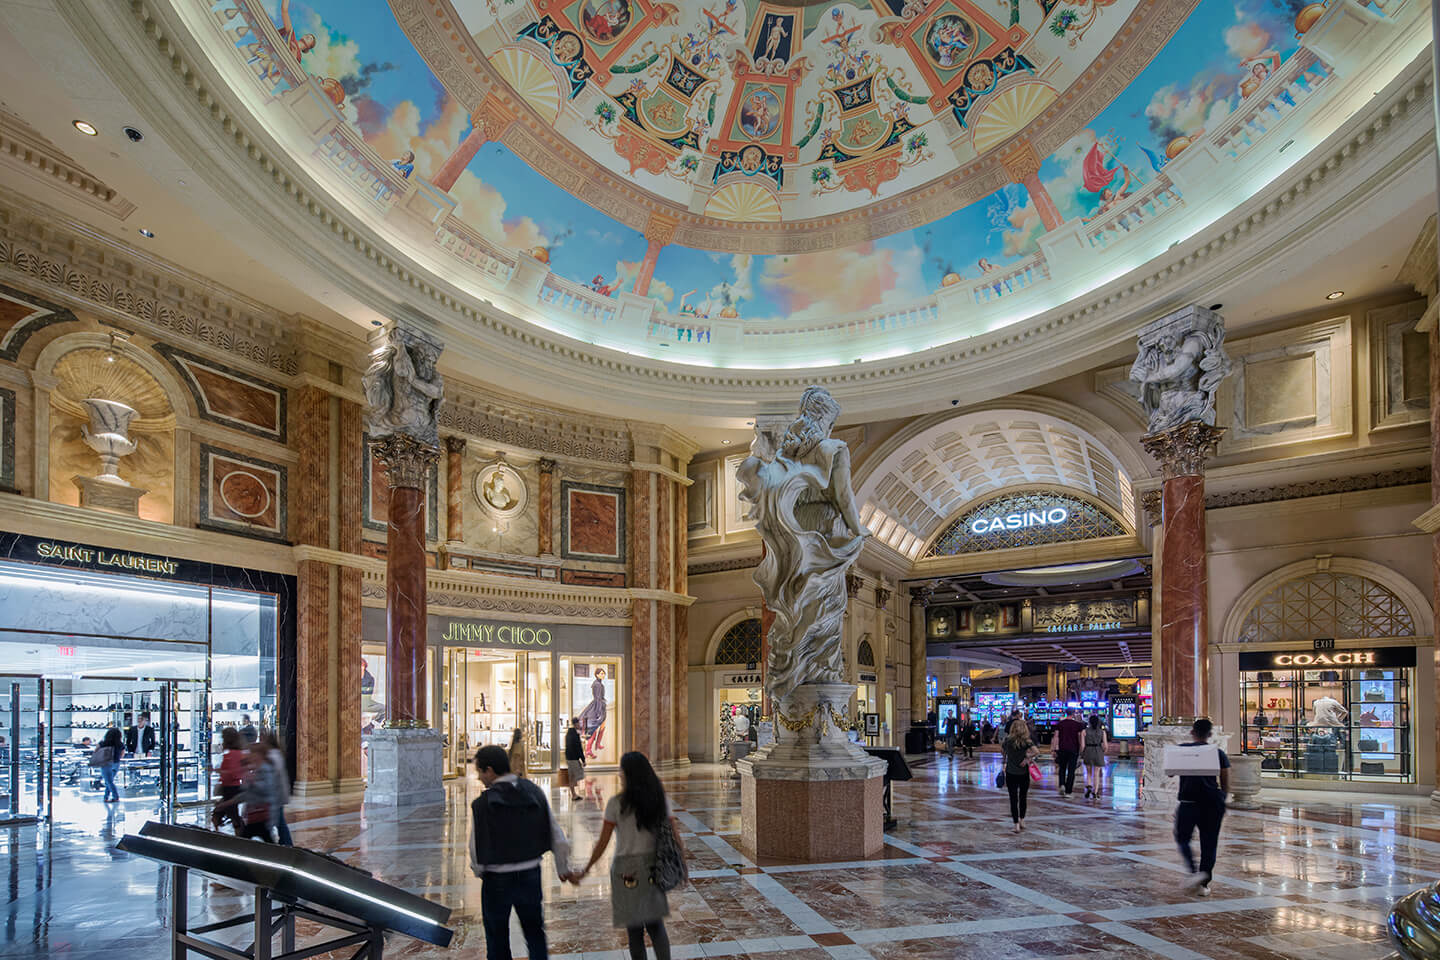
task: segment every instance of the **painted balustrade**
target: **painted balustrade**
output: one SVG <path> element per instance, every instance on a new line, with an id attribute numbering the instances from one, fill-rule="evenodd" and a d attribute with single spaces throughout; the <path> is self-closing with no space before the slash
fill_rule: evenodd
<path id="1" fill-rule="evenodd" d="M 1268 133 L 1328 85 L 1334 75 L 1313 51 L 1301 46 L 1281 67 L 1267 78 L 1256 91 L 1246 98 L 1215 132 L 1213 141 L 1221 155 L 1238 160 L 1246 154 Z"/>
<path id="2" fill-rule="evenodd" d="M 305 84 L 307 77 L 268 17 L 248 4 L 227 0 L 212 0 L 206 4 L 210 14 L 220 31 L 229 38 L 234 48 L 267 95 L 274 97 Z"/>
<path id="3" fill-rule="evenodd" d="M 502 283 L 509 279 L 515 265 L 515 257 L 502 247 L 490 241 L 452 214 L 446 217 L 436 232 L 436 241 L 442 249 L 455 258 L 474 267 Z"/>
<path id="4" fill-rule="evenodd" d="M 1163 173 L 1158 173 L 1138 190 L 1118 200 L 1111 209 L 1087 222 L 1084 234 L 1090 246 L 1103 249 L 1112 245 L 1181 203 L 1180 193 Z"/>
<path id="5" fill-rule="evenodd" d="M 335 122 L 324 132 L 313 154 L 340 174 L 351 186 L 373 206 L 383 213 L 406 191 L 406 183 L 402 175 L 389 164 L 380 159 L 364 142 L 359 131 L 342 119 Z"/>
<path id="6" fill-rule="evenodd" d="M 1012 265 L 995 269 L 987 273 L 971 288 L 975 304 L 989 303 L 1028 288 L 1041 281 L 1050 279 L 1049 267 L 1042 252 L 1036 251 Z"/>
<path id="7" fill-rule="evenodd" d="M 595 322 L 603 326 L 609 323 L 615 315 L 617 306 L 614 300 L 581 284 L 550 273 L 546 277 L 539 294 L 539 302 L 570 315 Z"/>

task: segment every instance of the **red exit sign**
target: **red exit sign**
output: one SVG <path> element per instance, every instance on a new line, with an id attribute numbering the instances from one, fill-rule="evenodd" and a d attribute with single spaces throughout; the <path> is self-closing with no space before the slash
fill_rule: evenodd
<path id="1" fill-rule="evenodd" d="M 57 655 L 69 657 L 75 655 L 75 647 L 71 646 L 57 646 Z"/>

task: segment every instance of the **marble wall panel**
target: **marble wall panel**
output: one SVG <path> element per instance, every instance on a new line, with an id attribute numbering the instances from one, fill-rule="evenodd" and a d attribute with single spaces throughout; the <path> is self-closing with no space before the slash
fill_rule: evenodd
<path id="1" fill-rule="evenodd" d="M 283 443 L 287 435 L 287 400 L 284 388 L 236 369 L 194 355 L 166 344 L 157 344 L 154 349 L 172 364 L 191 393 L 201 418 Z"/>
<path id="2" fill-rule="evenodd" d="M 78 322 L 77 318 L 69 309 L 0 283 L 0 358 L 14 361 L 29 338 L 40 329 L 54 324 Z"/>
<path id="3" fill-rule="evenodd" d="M 631 749 L 651 754 L 654 748 L 651 732 L 652 711 L 656 693 L 652 661 L 654 638 L 654 614 L 656 604 L 652 601 L 636 599 L 632 603 L 632 619 L 630 661 L 631 667 Z"/>
<path id="4" fill-rule="evenodd" d="M 720 462 L 714 460 L 690 465 L 687 475 L 692 482 L 687 492 L 686 517 L 686 529 L 689 537 L 701 538 L 716 535 L 719 531 L 717 492 Z"/>
<path id="5" fill-rule="evenodd" d="M 17 444 L 16 421 L 16 394 L 12 390 L 0 388 L 0 489 L 14 490 L 16 482 L 16 450 Z"/>
<path id="6" fill-rule="evenodd" d="M 118 472 L 131 485 L 148 491 L 139 502 L 139 518 L 167 524 L 174 522 L 175 474 L 175 442 L 173 429 L 142 431 L 132 428 L 129 435 L 137 444 L 137 450 L 121 459 Z M 81 430 L 89 421 L 53 404 L 50 409 L 49 464 L 49 501 L 79 506 L 79 491 L 72 479 L 77 475 L 92 477 L 100 472 L 100 458 L 84 441 Z"/>
<path id="7" fill-rule="evenodd" d="M 332 778 L 330 763 L 330 706 L 331 688 L 329 674 L 330 581 L 332 567 L 319 561 L 305 560 L 298 565 L 298 626 L 296 668 L 297 712 L 297 780 L 303 782 L 325 781 Z"/>
<path id="8" fill-rule="evenodd" d="M 1246 363 L 1244 372 L 1245 386 L 1245 422 L 1251 429 L 1313 425 L 1316 419 L 1318 403 L 1316 376 L 1317 370 L 1316 353 L 1298 357 L 1279 357 Z"/>
<path id="9" fill-rule="evenodd" d="M 653 675 L 655 722 L 656 733 L 653 745 L 652 758 L 664 762 L 674 759 L 673 742 L 675 724 L 674 701 L 674 662 L 676 658 L 673 625 L 674 605 L 666 603 L 656 603 L 654 624 L 655 666 Z"/>
<path id="10" fill-rule="evenodd" d="M 624 487 L 610 487 L 564 480 L 562 484 L 561 509 L 562 557 L 619 562 L 625 562 L 626 522 L 626 492 Z"/>
<path id="11" fill-rule="evenodd" d="M 201 464 L 199 498 L 200 520 L 197 526 L 269 539 L 285 540 L 288 527 L 287 504 L 287 468 L 281 465 L 202 444 L 200 448 Z"/>
<path id="12" fill-rule="evenodd" d="M 723 467 L 725 487 L 723 529 L 728 533 L 751 529 L 756 526 L 756 521 L 744 519 L 749 506 L 739 499 L 740 486 L 736 477 L 736 471 L 746 455 L 741 454 L 725 458 Z"/>
<path id="13" fill-rule="evenodd" d="M 1352 381 L 1352 325 L 1348 315 L 1228 344 L 1234 369 L 1217 394 L 1217 424 L 1228 429 L 1220 448 L 1222 454 L 1349 436 L 1354 434 L 1354 385 Z"/>
<path id="14" fill-rule="evenodd" d="M 485 501 L 483 489 L 477 489 L 477 477 L 483 482 L 483 469 L 501 459 L 499 452 L 480 447 L 471 442 L 462 458 L 463 471 L 461 496 L 464 502 L 463 540 L 467 547 L 482 551 L 533 556 L 540 552 L 539 521 L 540 476 L 538 461 L 527 462 L 506 458 L 505 463 L 519 475 L 524 485 L 525 506 L 518 515 L 507 517 L 497 515 L 496 509 Z M 511 496 L 518 496 L 517 490 Z"/>
<path id="15" fill-rule="evenodd" d="M 290 432 L 296 448 L 305 452 L 295 467 L 291 497 L 291 539 L 298 544 L 330 547 L 330 520 L 329 499 L 330 477 L 327 453 L 330 449 L 330 395 L 317 387 L 306 387 L 296 391 L 290 413 L 293 420 Z"/>
<path id="16" fill-rule="evenodd" d="M 1425 422 L 1429 419 L 1430 385 L 1430 348 L 1427 334 L 1415 331 L 1415 325 L 1427 305 L 1423 299 L 1368 311 L 1367 319 L 1369 325 L 1372 363 L 1371 374 L 1372 427 L 1381 429 Z"/>

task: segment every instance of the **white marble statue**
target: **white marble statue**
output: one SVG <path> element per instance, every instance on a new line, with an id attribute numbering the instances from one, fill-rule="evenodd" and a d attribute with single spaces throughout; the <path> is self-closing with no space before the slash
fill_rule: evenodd
<path id="1" fill-rule="evenodd" d="M 845 576 L 869 534 L 859 520 L 852 491 L 848 445 L 828 436 L 841 410 L 828 391 L 812 385 L 801 397 L 799 414 L 778 444 L 758 428 L 751 455 L 737 468 L 741 499 L 752 504 L 747 517 L 755 520 L 767 551 L 754 577 L 775 619 L 767 634 L 769 644 L 767 682 L 771 696 L 782 703 L 803 683 L 840 683 L 845 680 L 841 635 L 847 600 Z"/>
<path id="2" fill-rule="evenodd" d="M 1138 338 L 1138 355 L 1130 372 L 1130 380 L 1137 385 L 1151 434 L 1165 431 L 1191 421 L 1200 421 L 1213 427 L 1215 423 L 1215 396 L 1221 382 L 1231 369 L 1230 359 L 1223 349 L 1224 327 L 1223 318 L 1213 311 L 1195 306 L 1153 321 L 1142 328 Z"/>
<path id="3" fill-rule="evenodd" d="M 363 377 L 362 383 L 368 404 L 366 428 L 374 439 L 403 433 L 429 446 L 438 446 L 438 413 L 443 394 L 443 379 L 435 368 L 442 346 L 412 331 L 396 326 L 390 329 L 387 338 L 372 352 L 370 365 Z"/>

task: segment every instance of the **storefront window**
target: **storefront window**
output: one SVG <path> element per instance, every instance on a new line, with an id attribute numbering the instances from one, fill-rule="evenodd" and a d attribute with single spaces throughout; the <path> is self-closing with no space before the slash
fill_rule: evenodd
<path id="1" fill-rule="evenodd" d="M 552 724 L 553 703 L 552 690 L 552 659 L 550 654 L 531 653 L 525 656 L 528 662 L 528 682 L 525 690 L 527 711 L 529 764 L 532 770 L 553 770 L 554 730 Z"/>
<path id="2" fill-rule="evenodd" d="M 1270 777 L 1368 781 L 1414 782 L 1410 728 L 1410 688 L 1414 648 L 1385 651 L 1392 662 L 1381 666 L 1367 666 L 1364 658 L 1381 659 L 1372 654 L 1361 654 L 1359 667 L 1338 663 L 1324 669 L 1272 669 L 1290 664 L 1297 656 L 1284 654 L 1244 654 L 1252 663 L 1242 663 L 1242 737 L 1245 752 L 1262 756 L 1262 773 Z M 1264 657 L 1271 669 L 1244 669 Z M 1394 659 L 1409 659 L 1409 665 L 1395 666 Z M 1355 660 L 1355 656 L 1340 656 L 1338 660 Z"/>
<path id="3" fill-rule="evenodd" d="M 594 763 L 605 765 L 618 764 L 620 748 L 619 711 L 619 658 L 575 656 L 560 659 L 562 683 L 561 724 L 568 727 L 570 716 L 577 717 L 587 756 Z"/>

